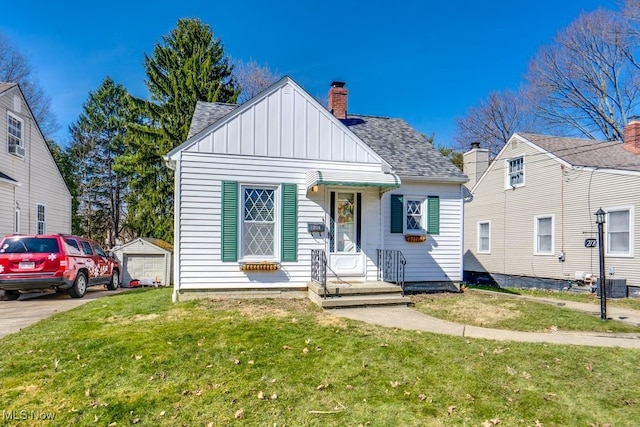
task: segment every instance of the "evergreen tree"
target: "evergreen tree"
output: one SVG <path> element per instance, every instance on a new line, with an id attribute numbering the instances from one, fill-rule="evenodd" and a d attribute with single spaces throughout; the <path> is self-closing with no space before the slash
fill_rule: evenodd
<path id="1" fill-rule="evenodd" d="M 75 179 L 77 183 L 77 212 L 80 222 L 75 224 L 74 232 L 90 237 L 109 246 L 113 246 L 126 238 L 123 225 L 124 207 L 124 195 L 127 189 L 125 178 L 114 171 L 113 167 L 116 157 L 124 153 L 124 139 L 129 124 L 137 122 L 130 108 L 129 95 L 124 87 L 107 77 L 96 91 L 90 93 L 77 122 L 70 126 L 72 141 L 68 152 L 74 167 Z"/>
<path id="2" fill-rule="evenodd" d="M 77 197 L 78 191 L 78 186 L 74 172 L 74 166 L 69 151 L 64 149 L 53 140 L 46 140 L 47 145 L 67 187 L 72 197 L 72 232 L 77 235 L 79 232 L 78 223 L 79 225 L 79 218 L 77 214 L 78 201 Z"/>
<path id="3" fill-rule="evenodd" d="M 176 28 L 162 38 L 162 42 L 155 45 L 152 56 L 145 54 L 146 83 L 151 100 L 134 99 L 136 110 L 145 118 L 143 123 L 130 126 L 125 154 L 117 159 L 117 170 L 127 175 L 130 192 L 127 197 L 128 211 L 127 222 L 138 235 L 158 238 L 173 242 L 173 199 L 174 189 L 173 174 L 164 163 L 163 158 L 170 150 L 186 140 L 195 105 L 198 100 L 213 102 L 235 102 L 239 93 L 239 88 L 232 75 L 232 67 L 220 41 L 215 39 L 209 26 L 196 19 L 184 19 L 178 20 Z"/>

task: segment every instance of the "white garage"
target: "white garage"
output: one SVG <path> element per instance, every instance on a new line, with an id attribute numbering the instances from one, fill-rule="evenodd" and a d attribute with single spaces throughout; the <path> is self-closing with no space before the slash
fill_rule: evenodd
<path id="1" fill-rule="evenodd" d="M 151 284 L 153 283 L 162 286 L 167 286 L 171 285 L 172 277 L 172 267 L 173 245 L 158 239 L 146 238 L 138 238 L 121 246 L 114 248 L 113 252 L 120 261 L 122 269 L 122 273 L 121 282 L 123 287 L 128 287 L 131 280 L 139 280 L 144 283 Z"/>

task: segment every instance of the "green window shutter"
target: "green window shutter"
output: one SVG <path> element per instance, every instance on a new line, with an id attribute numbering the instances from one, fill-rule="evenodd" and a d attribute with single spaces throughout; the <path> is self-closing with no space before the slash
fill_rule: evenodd
<path id="1" fill-rule="evenodd" d="M 238 258 L 238 204 L 239 190 L 238 182 L 232 181 L 222 181 L 222 194 L 221 192 L 222 206 L 221 235 L 221 260 L 224 262 L 236 262 Z"/>
<path id="2" fill-rule="evenodd" d="M 392 194 L 391 197 L 391 220 L 390 229 L 391 233 L 403 233 L 404 213 L 404 204 L 402 195 Z"/>
<path id="3" fill-rule="evenodd" d="M 297 261 L 297 184 L 282 184 L 282 248 L 281 261 Z"/>
<path id="4" fill-rule="evenodd" d="M 440 231 L 440 200 L 438 196 L 428 196 L 428 210 L 427 229 L 427 233 L 437 235 Z"/>

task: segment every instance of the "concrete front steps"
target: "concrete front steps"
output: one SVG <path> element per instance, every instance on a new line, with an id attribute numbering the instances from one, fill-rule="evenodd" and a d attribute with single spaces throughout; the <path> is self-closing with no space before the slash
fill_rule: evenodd
<path id="1" fill-rule="evenodd" d="M 317 283 L 313 282 L 308 283 L 308 298 L 322 308 L 339 308 L 369 306 L 388 305 L 401 305 L 406 306 L 411 303 L 411 299 L 402 295 L 401 288 L 397 285 L 389 283 L 375 281 L 359 282 L 337 281 L 329 280 L 327 284 L 327 297 L 323 299 L 323 291 L 322 286 Z"/>

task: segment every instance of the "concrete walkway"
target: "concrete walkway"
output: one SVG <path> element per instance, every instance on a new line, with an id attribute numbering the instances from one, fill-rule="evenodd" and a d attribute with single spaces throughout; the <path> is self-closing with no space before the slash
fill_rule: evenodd
<path id="1" fill-rule="evenodd" d="M 545 333 L 523 332 L 485 328 L 459 324 L 435 318 L 419 312 L 409 307 L 399 306 L 381 306 L 375 307 L 332 309 L 329 313 L 339 316 L 382 326 L 410 330 L 415 330 L 447 335 L 505 341 L 563 344 L 602 347 L 640 348 L 640 333 L 623 334 L 576 332 L 553 332 Z M 540 298 L 513 296 L 543 302 L 593 314 L 599 317 L 600 313 L 599 305 Z M 608 307 L 607 312 L 608 318 L 630 323 L 640 326 L 640 312 L 628 309 Z"/>

